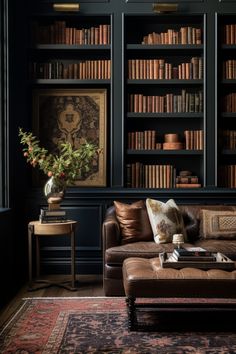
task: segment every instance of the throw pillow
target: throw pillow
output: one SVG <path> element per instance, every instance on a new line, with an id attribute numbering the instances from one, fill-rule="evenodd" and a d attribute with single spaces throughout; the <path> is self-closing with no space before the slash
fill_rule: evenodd
<path id="1" fill-rule="evenodd" d="M 146 207 L 144 201 L 141 200 L 132 204 L 125 204 L 114 200 L 115 209 L 117 218 L 120 226 L 122 241 L 122 245 L 123 244 L 140 241 L 152 241 L 153 239 L 151 227 L 147 213 Z"/>
<path id="2" fill-rule="evenodd" d="M 216 210 L 206 210 L 202 209 L 201 214 L 202 221 L 201 224 L 201 229 L 200 231 L 202 238 L 209 239 L 236 239 L 236 211 Z"/>
<path id="3" fill-rule="evenodd" d="M 147 199 L 146 202 L 147 210 L 149 218 L 153 232 L 154 239 L 156 243 L 161 243 L 172 242 L 172 235 L 178 233 L 182 233 L 186 242 L 186 235 L 182 215 L 175 202 L 172 198 L 165 203 L 157 200 Z"/>

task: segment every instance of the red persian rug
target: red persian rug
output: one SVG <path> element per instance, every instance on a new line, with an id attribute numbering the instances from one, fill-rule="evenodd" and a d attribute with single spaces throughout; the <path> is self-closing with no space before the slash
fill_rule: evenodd
<path id="1" fill-rule="evenodd" d="M 0 353 L 39 354 L 65 354 L 109 353 L 116 354 L 150 354 L 154 353 L 161 354 L 181 354 L 185 353 L 206 354 L 225 354 L 236 353 L 235 313 L 230 319 L 231 312 L 221 313 L 217 311 L 182 311 L 176 310 L 158 312 L 150 310 L 140 312 L 140 321 L 146 324 L 153 320 L 156 325 L 156 330 L 148 331 L 144 328 L 130 333 L 127 328 L 127 316 L 125 298 L 76 298 L 38 298 L 24 299 L 22 306 L 1 330 L 0 335 Z M 231 328 L 227 327 L 231 322 Z"/>

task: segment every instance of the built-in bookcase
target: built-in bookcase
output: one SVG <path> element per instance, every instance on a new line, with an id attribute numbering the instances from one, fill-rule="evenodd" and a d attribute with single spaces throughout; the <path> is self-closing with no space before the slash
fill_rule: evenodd
<path id="1" fill-rule="evenodd" d="M 124 132 L 126 173 L 125 179 L 127 187 L 136 188 L 195 188 L 204 186 L 204 104 L 205 90 L 204 79 L 205 65 L 204 40 L 205 36 L 204 15 L 178 15 L 125 15 L 124 20 Z M 194 183 L 179 183 L 178 177 L 181 171 L 190 171 L 184 174 L 195 176 Z"/>
<path id="2" fill-rule="evenodd" d="M 153 198 L 164 201 L 173 198 L 177 204 L 235 204 L 236 182 L 235 167 L 224 167 L 224 178 L 220 177 L 221 166 L 236 166 L 235 148 L 228 144 L 230 132 L 236 130 L 236 110 L 223 105 L 222 97 L 235 93 L 236 79 L 223 77 L 223 62 L 236 59 L 236 43 L 226 44 L 222 32 L 225 25 L 236 25 L 236 0 L 180 0 L 172 13 L 153 13 L 153 0 L 89 0 L 73 1 L 74 12 L 65 6 L 63 11 L 56 11 L 54 4 L 68 5 L 65 0 L 31 0 L 11 1 L 4 0 L 1 9 L 2 26 L 1 35 L 3 52 L 1 67 L 7 90 L 1 90 L 0 103 L 4 125 L 2 130 L 3 140 L 10 145 L 3 149 L 9 157 L 4 170 L 7 188 L 6 197 L 17 220 L 12 235 L 18 235 L 20 229 L 23 239 L 27 240 L 25 219 L 38 220 L 39 209 L 46 203 L 41 183 L 32 183 L 32 170 L 19 154 L 18 126 L 31 130 L 35 124 L 36 116 L 40 141 L 45 138 L 55 122 L 48 108 L 40 121 L 37 116 L 39 101 L 34 99 L 35 92 L 86 90 L 107 90 L 106 117 L 106 148 L 102 151 L 107 154 L 104 171 L 106 181 L 103 185 L 83 187 L 77 185 L 67 189 L 62 207 L 66 209 L 69 218 L 78 221 L 79 226 L 76 235 L 76 260 L 78 274 L 102 272 L 103 259 L 101 237 L 102 223 L 107 209 L 116 199 L 126 203 Z M 43 270 L 52 274 L 70 272 L 70 249 L 66 237 L 59 240 L 43 240 L 42 258 Z M 183 63 L 197 63 L 197 58 L 201 58 L 202 74 L 200 78 L 177 77 L 177 66 Z M 8 251 L 19 255 L 16 262 L 24 267 L 28 252 L 23 241 L 19 242 L 17 237 Z M 178 133 L 178 149 L 171 150 L 163 149 L 165 134 L 173 134 L 166 139 L 173 141 Z M 202 188 L 175 188 L 175 183 L 185 182 L 200 183 Z M 167 68 L 168 76 L 157 78 L 157 62 Z M 92 40 L 98 37 L 100 26 L 110 34 L 105 41 Z M 183 37 L 185 45 L 177 41 L 181 27 Z M 96 71 L 103 75 L 91 76 L 91 63 Z M 181 171 L 190 171 L 192 176 L 179 176 Z M 43 39 L 38 40 L 39 27 L 42 27 Z M 190 42 L 185 40 L 191 35 L 196 39 Z M 184 102 L 189 104 L 188 111 L 182 107 Z M 95 66 L 94 61 L 100 61 L 101 68 Z M 162 32 L 163 43 L 157 42 Z M 90 133 L 94 133 L 94 126 L 87 124 L 91 128 Z M 166 0 L 165 2 L 173 5 L 174 0 Z M 77 74 L 81 65 L 82 75 Z M 185 135 L 190 136 L 187 144 Z M 188 73 L 191 66 L 186 64 Z M 226 138 L 221 132 L 226 130 Z M 159 175 L 167 177 L 161 180 Z M 111 61 L 109 70 L 107 63 Z"/>
<path id="3" fill-rule="evenodd" d="M 82 84 L 102 84 L 109 85 L 111 78 L 111 25 L 109 16 L 99 16 L 60 15 L 56 14 L 53 16 L 36 16 L 30 19 L 30 36 L 29 40 L 30 46 L 29 75 L 30 80 L 37 84 Z"/>
<path id="4" fill-rule="evenodd" d="M 91 183 L 86 181 L 83 185 L 106 186 L 109 178 L 109 169 L 106 163 L 110 161 L 108 156 L 109 148 L 109 140 L 110 102 L 112 75 L 111 32 L 111 15 L 82 15 L 78 13 L 64 12 L 60 13 L 55 11 L 47 14 L 31 14 L 29 22 L 29 36 L 28 41 L 29 45 L 28 60 L 29 98 L 32 103 L 31 123 L 34 133 L 39 136 L 41 142 L 50 150 L 55 149 L 57 136 L 63 139 L 63 128 L 66 137 L 70 139 L 74 147 L 78 147 L 81 141 L 81 136 L 94 143 L 102 150 L 97 162 L 96 181 Z M 46 95 L 51 101 L 55 97 L 54 102 L 49 103 L 47 108 L 48 118 L 42 120 L 40 115 L 47 100 Z M 65 120 L 64 127 L 57 122 L 60 115 L 60 108 L 55 108 L 61 104 L 64 108 Z M 51 130 L 54 142 L 46 137 L 48 130 Z M 71 112 L 66 108 L 71 101 Z M 34 186 L 39 184 L 34 178 Z M 41 103 L 43 97 L 45 103 Z"/>
<path id="5" fill-rule="evenodd" d="M 217 56 L 218 86 L 217 84 L 218 92 L 217 108 L 218 114 L 218 177 L 218 187 L 236 188 L 236 117 L 236 91 L 235 87 L 236 81 L 236 24 L 235 15 L 231 14 L 217 16 L 218 31 L 217 33 L 218 37 Z"/>

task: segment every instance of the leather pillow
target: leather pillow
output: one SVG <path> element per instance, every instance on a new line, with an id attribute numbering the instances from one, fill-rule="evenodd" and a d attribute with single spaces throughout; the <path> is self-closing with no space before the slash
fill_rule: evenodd
<path id="1" fill-rule="evenodd" d="M 151 227 L 147 213 L 146 208 L 144 201 L 139 201 L 132 204 L 126 204 L 116 201 L 114 201 L 115 208 L 118 221 L 120 226 L 122 239 L 122 244 L 141 241 L 152 241 L 153 239 Z"/>
<path id="2" fill-rule="evenodd" d="M 152 229 L 155 242 L 159 244 L 161 243 L 172 242 L 173 234 L 182 233 L 186 242 L 186 234 L 182 215 L 173 198 L 164 203 L 160 201 L 151 199 L 147 199 L 146 202 L 147 210 Z"/>
<path id="3" fill-rule="evenodd" d="M 201 230 L 200 228 L 201 237 L 207 239 L 236 239 L 236 211 L 218 210 L 206 210 L 202 209 L 201 212 Z"/>

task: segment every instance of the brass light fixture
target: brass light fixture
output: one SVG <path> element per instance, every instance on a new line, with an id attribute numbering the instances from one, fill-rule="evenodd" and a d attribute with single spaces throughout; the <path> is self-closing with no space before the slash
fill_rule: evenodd
<path id="1" fill-rule="evenodd" d="M 153 11 L 159 13 L 165 13 L 176 12 L 178 8 L 178 4 L 172 3 L 156 3 L 154 4 L 153 5 Z"/>
<path id="2" fill-rule="evenodd" d="M 53 6 L 54 11 L 63 12 L 78 12 L 80 7 L 81 6 L 77 3 L 54 3 Z"/>

